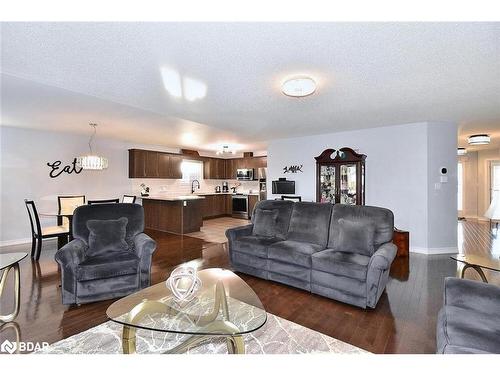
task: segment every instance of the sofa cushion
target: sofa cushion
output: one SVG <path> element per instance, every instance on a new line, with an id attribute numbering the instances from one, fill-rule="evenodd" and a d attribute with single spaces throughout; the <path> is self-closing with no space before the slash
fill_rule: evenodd
<path id="1" fill-rule="evenodd" d="M 321 245 L 310 243 L 287 240 L 272 244 L 268 249 L 268 258 L 279 260 L 283 262 L 307 267 L 311 267 L 311 255 L 323 249 Z"/>
<path id="2" fill-rule="evenodd" d="M 500 353 L 500 316 L 497 311 L 482 312 L 461 307 L 451 306 L 445 305 L 439 313 L 437 337 L 438 345 L 438 352 L 462 352 L 461 348 L 467 348 L 492 353 Z M 452 348 L 459 348 L 458 350 Z"/>
<path id="3" fill-rule="evenodd" d="M 268 247 L 273 244 L 282 240 L 275 237 L 248 236 L 242 236 L 233 242 L 232 250 L 235 251 L 263 258 L 267 258 L 268 254 Z"/>
<path id="4" fill-rule="evenodd" d="M 333 206 L 329 233 L 328 248 L 330 248 L 342 251 L 344 251 L 336 246 L 339 239 L 339 234 L 340 228 L 337 222 L 341 219 L 364 223 L 367 225 L 371 223 L 375 226 L 374 241 L 374 249 L 387 242 L 392 242 L 394 221 L 393 214 L 390 210 L 384 208 L 369 206 L 360 206 L 337 204 Z"/>
<path id="5" fill-rule="evenodd" d="M 109 278 L 126 275 L 129 275 L 138 273 L 139 259 L 136 255 L 130 252 L 121 251 L 119 252 L 109 252 L 104 255 L 100 255 L 86 258 L 77 268 L 77 281 L 84 281 Z"/>
<path id="6" fill-rule="evenodd" d="M 311 285 L 318 285 L 327 288 L 339 291 L 341 293 L 347 295 L 366 298 L 366 282 L 362 281 L 352 278 L 333 274 L 313 269 L 311 272 Z"/>
<path id="7" fill-rule="evenodd" d="M 275 231 L 274 236 L 281 239 L 285 239 L 289 228 L 290 218 L 292 210 L 294 203 L 290 201 L 274 200 L 264 200 L 258 202 L 255 206 L 254 211 L 258 209 L 268 210 L 272 210 L 276 209 L 279 213 L 276 220 Z M 252 215 L 251 221 L 255 224 L 256 216 Z"/>
<path id="8" fill-rule="evenodd" d="M 89 231 L 88 246 L 86 253 L 86 255 L 92 257 L 92 256 L 103 255 L 109 252 L 126 251 L 130 248 L 125 240 L 126 236 L 126 229 L 128 221 L 127 217 L 122 217 L 115 220 L 87 220 L 87 227 Z"/>
<path id="9" fill-rule="evenodd" d="M 255 219 L 252 234 L 255 236 L 274 237 L 276 230 L 276 221 L 279 213 L 278 209 L 268 210 L 257 208 L 254 212 Z"/>
<path id="10" fill-rule="evenodd" d="M 362 281 L 366 281 L 367 269 L 371 257 L 360 254 L 354 253 L 339 252 L 332 249 L 326 249 L 312 255 L 312 269 L 356 279 Z"/>
<path id="11" fill-rule="evenodd" d="M 306 242 L 315 244 L 325 248 L 328 240 L 328 234 L 332 205 L 329 203 L 298 202 L 294 204 L 290 221 L 290 224 L 287 236 L 287 240 Z"/>
<path id="12" fill-rule="evenodd" d="M 337 223 L 338 227 L 338 238 L 335 244 L 334 250 L 349 253 L 355 253 L 369 256 L 374 253 L 374 239 L 375 227 L 373 223 L 365 221 L 356 221 L 340 218 Z"/>

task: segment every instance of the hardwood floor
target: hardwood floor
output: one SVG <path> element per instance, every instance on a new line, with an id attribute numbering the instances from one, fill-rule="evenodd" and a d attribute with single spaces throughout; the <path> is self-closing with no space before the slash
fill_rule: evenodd
<path id="1" fill-rule="evenodd" d="M 437 313 L 442 304 L 443 277 L 457 275 L 457 264 L 448 255 L 428 256 L 411 253 L 409 262 L 405 259 L 397 259 L 391 270 L 391 279 L 376 309 L 365 310 L 308 293 L 291 287 L 245 275 L 239 274 L 258 294 L 268 312 L 375 353 L 433 353 L 435 349 L 435 329 Z M 47 241 L 44 245 L 39 263 L 26 259 L 21 262 L 21 310 L 16 322 L 0 327 L 0 342 L 6 339 L 15 340 L 15 329 L 19 330 L 22 341 L 54 342 L 90 328 L 106 321 L 106 309 L 113 301 L 105 301 L 79 306 L 66 307 L 61 304 L 59 273 L 53 257 L 55 252 L 55 241 Z M 158 248 L 153 257 L 152 282 L 157 283 L 166 279 L 170 271 L 180 263 L 196 259 L 200 261 L 202 268 L 213 267 L 229 267 L 226 247 L 222 243 L 225 229 L 246 222 L 238 219 L 222 218 L 206 221 L 203 230 L 195 234 L 199 238 L 175 235 L 152 231 L 147 232 L 158 242 Z M 458 222 L 459 252 L 500 256 L 500 239 L 491 234 L 485 222 Z M 12 306 L 11 283 L 9 279 L 6 295 L 2 297 L 1 311 L 8 311 Z M 29 244 L 2 248 L 0 252 L 27 251 Z M 488 272 L 487 276 L 491 283 L 500 285 L 500 273 Z M 467 272 L 467 278 L 480 279 L 472 272 Z"/>

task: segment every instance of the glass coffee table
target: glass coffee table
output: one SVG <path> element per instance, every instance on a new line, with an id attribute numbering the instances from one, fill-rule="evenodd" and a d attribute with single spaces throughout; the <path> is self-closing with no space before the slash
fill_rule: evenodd
<path id="1" fill-rule="evenodd" d="M 246 352 L 242 335 L 252 332 L 262 327 L 268 318 L 260 300 L 253 290 L 239 277 L 231 271 L 219 268 L 200 270 L 197 274 L 203 285 L 190 302 L 178 303 L 164 281 L 163 282 L 144 289 L 114 302 L 107 310 L 107 316 L 113 321 L 123 325 L 122 336 L 122 348 L 124 353 L 136 353 L 136 328 L 141 329 L 190 335 L 184 342 L 166 352 L 169 353 L 182 353 L 188 349 L 214 337 L 226 337 L 228 353 L 242 354 Z"/>
<path id="2" fill-rule="evenodd" d="M 2 295 L 5 287 L 8 274 L 10 270 L 14 270 L 14 297 L 15 299 L 14 310 L 12 313 L 5 315 L 0 315 L 0 322 L 4 323 L 13 321 L 17 316 L 19 312 L 20 298 L 20 277 L 19 262 L 29 254 L 25 252 L 17 252 L 15 253 L 8 253 L 0 254 L 0 270 L 2 271 L 2 275 L 0 281 L 0 298 Z"/>
<path id="3" fill-rule="evenodd" d="M 494 271 L 500 272 L 500 260 L 484 256 L 478 255 L 469 255 L 460 254 L 452 256 L 451 255 L 451 259 L 464 264 L 461 273 L 460 277 L 464 278 L 465 271 L 469 268 L 474 269 L 480 276 L 483 282 L 488 282 L 482 268 Z"/>

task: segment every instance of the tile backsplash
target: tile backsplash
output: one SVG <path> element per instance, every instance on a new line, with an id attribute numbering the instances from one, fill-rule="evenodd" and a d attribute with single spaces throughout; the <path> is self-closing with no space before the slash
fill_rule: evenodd
<path id="1" fill-rule="evenodd" d="M 159 195 L 163 194 L 168 195 L 186 195 L 191 193 L 191 181 L 178 179 L 145 179 L 135 178 L 130 180 L 132 183 L 132 193 L 136 195 L 140 196 L 141 187 L 139 186 L 143 183 L 150 188 L 150 195 Z M 258 193 L 259 189 L 259 182 L 257 181 L 220 180 L 206 180 L 200 179 L 200 189 L 195 191 L 198 193 L 210 193 L 215 192 L 216 186 L 222 186 L 223 181 L 227 181 L 230 188 L 236 185 L 239 185 L 236 190 L 239 193 Z"/>

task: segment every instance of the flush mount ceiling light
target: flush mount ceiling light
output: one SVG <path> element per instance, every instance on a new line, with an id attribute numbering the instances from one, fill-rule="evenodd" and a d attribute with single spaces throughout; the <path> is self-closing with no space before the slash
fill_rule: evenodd
<path id="1" fill-rule="evenodd" d="M 467 150 L 465 148 L 461 147 L 459 148 L 457 148 L 457 155 L 459 155 L 459 156 L 467 154 Z"/>
<path id="2" fill-rule="evenodd" d="M 93 128 L 93 132 L 90 138 L 88 143 L 90 152 L 88 155 L 78 157 L 76 165 L 82 169 L 91 170 L 102 170 L 108 168 L 108 162 L 107 158 L 101 157 L 93 154 L 92 147 L 92 143 L 95 137 L 96 133 L 97 123 L 90 123 L 89 125 Z"/>
<path id="3" fill-rule="evenodd" d="M 316 89 L 316 82 L 312 78 L 305 76 L 296 76 L 286 80 L 282 85 L 281 89 L 282 89 L 283 94 L 293 97 L 303 97 L 308 96 L 314 93 Z"/>
<path id="4" fill-rule="evenodd" d="M 228 145 L 222 145 L 221 149 L 216 152 L 217 155 L 231 154 L 235 154 L 236 152 L 237 151 L 233 148 L 232 150 Z"/>
<path id="5" fill-rule="evenodd" d="M 486 134 L 476 134 L 478 135 L 473 135 L 468 138 L 468 141 L 469 145 L 486 145 L 490 143 L 490 136 Z"/>

